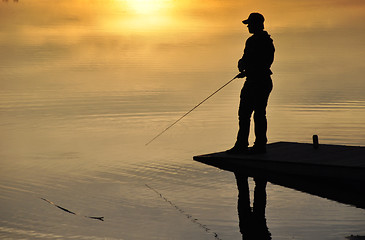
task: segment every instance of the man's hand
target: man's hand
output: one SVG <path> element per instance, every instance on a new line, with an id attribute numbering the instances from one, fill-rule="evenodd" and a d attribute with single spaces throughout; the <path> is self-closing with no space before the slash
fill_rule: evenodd
<path id="1" fill-rule="evenodd" d="M 240 72 L 238 75 L 237 74 L 235 78 L 242 78 L 246 77 L 246 73 L 244 72 Z"/>

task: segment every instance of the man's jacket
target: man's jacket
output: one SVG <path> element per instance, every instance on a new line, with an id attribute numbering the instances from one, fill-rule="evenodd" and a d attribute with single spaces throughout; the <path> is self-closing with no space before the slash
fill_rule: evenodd
<path id="1" fill-rule="evenodd" d="M 241 59 L 239 60 L 238 65 L 240 72 L 245 72 L 248 80 L 251 78 L 258 78 L 268 76 L 270 76 L 272 73 L 270 69 L 272 62 L 273 64 L 274 57 L 275 47 L 274 49 L 273 41 L 270 36 L 266 31 L 262 31 L 253 35 L 247 39 L 245 46 L 244 53 Z"/>

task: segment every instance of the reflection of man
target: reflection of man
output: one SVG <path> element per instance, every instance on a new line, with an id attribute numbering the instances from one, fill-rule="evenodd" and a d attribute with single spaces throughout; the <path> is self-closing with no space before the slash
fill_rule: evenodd
<path id="1" fill-rule="evenodd" d="M 253 208 L 251 210 L 250 203 L 250 196 L 248 182 L 248 177 L 243 174 L 235 173 L 237 183 L 238 193 L 238 207 L 239 225 L 243 240 L 271 240 L 271 234 L 268 229 L 266 220 L 265 216 L 266 200 L 266 187 L 267 181 L 263 179 L 254 178 L 255 183 L 254 198 Z"/>
<path id="2" fill-rule="evenodd" d="M 251 13 L 248 19 L 243 21 L 244 24 L 247 24 L 249 32 L 253 35 L 247 39 L 245 46 L 244 53 L 238 64 L 239 71 L 247 77 L 241 92 L 241 97 L 239 111 L 239 129 L 236 142 L 233 148 L 226 152 L 233 154 L 250 152 L 248 153 L 265 153 L 266 151 L 267 136 L 266 135 L 267 129 L 266 108 L 269 96 L 273 86 L 271 76 L 272 73 L 270 69 L 272 63 L 274 59 L 274 54 L 275 48 L 269 34 L 264 29 L 264 17 L 258 13 Z M 250 126 L 250 120 L 253 112 L 254 112 L 255 135 L 256 139 L 253 147 L 248 150 L 248 141 Z"/>

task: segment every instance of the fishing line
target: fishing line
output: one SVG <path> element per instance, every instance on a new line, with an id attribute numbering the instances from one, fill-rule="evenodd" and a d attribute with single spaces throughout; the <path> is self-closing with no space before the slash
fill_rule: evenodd
<path id="1" fill-rule="evenodd" d="M 209 234 L 212 234 L 216 240 L 222 240 L 218 235 L 217 233 L 212 231 L 205 225 L 199 222 L 198 219 L 194 218 L 191 214 L 186 213 L 185 211 L 169 200 L 165 197 L 159 192 L 158 191 L 147 184 L 145 184 L 145 186 L 156 193 L 162 199 L 169 204 L 174 208 L 181 214 L 185 216 L 187 218 L 193 223 L 197 225 L 202 229 Z"/>
<path id="2" fill-rule="evenodd" d="M 178 119 L 161 132 L 148 142 L 145 145 L 147 146 L 148 145 L 165 132 L 181 120 L 186 116 L 193 111 L 202 104 L 210 98 L 217 93 L 222 89 L 229 84 L 234 80 L 237 78 L 241 78 L 245 77 L 245 73 L 240 73 L 237 75 L 214 92 L 207 97 L 198 104 L 191 109 Z"/>
<path id="3" fill-rule="evenodd" d="M 60 206 L 44 198 L 39 198 L 58 208 L 70 214 L 75 215 L 81 216 L 83 215 L 80 215 L 63 207 Z M 87 218 L 103 221 L 104 221 L 104 217 L 100 217 L 88 216 L 82 216 L 86 218 Z"/>

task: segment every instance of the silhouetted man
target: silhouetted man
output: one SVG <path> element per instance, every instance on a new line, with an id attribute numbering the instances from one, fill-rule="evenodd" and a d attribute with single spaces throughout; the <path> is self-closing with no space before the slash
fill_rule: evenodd
<path id="1" fill-rule="evenodd" d="M 247 25 L 249 32 L 253 35 L 247 39 L 245 46 L 244 53 L 238 64 L 239 71 L 242 73 L 241 76 L 246 76 L 246 80 L 241 91 L 239 113 L 239 129 L 236 142 L 233 148 L 226 152 L 232 154 L 247 153 L 265 153 L 267 140 L 267 127 L 266 110 L 268 99 L 273 86 L 271 76 L 272 73 L 270 69 L 272 63 L 274 59 L 275 48 L 269 34 L 264 29 L 264 17 L 259 13 L 251 13 L 247 20 L 241 21 Z M 252 148 L 248 148 L 249 144 L 248 140 L 250 128 L 250 122 L 252 113 L 254 112 L 255 142 Z"/>

